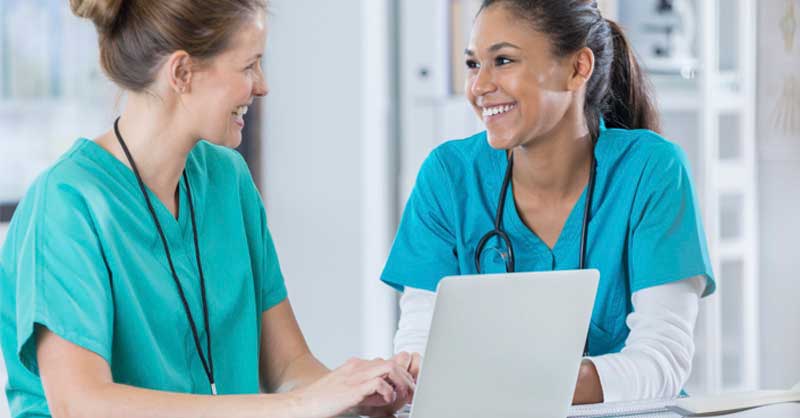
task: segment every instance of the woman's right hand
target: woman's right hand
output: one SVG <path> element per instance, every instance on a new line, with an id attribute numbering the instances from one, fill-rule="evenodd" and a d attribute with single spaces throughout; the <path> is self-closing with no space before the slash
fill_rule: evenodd
<path id="1" fill-rule="evenodd" d="M 383 416 L 391 414 L 398 399 L 411 397 L 415 387 L 413 379 L 409 373 L 395 361 L 379 359 L 371 360 L 351 359 L 316 382 L 295 392 L 295 417 L 326 418 L 348 413 L 369 413 L 373 411 Z"/>
<path id="2" fill-rule="evenodd" d="M 400 366 L 404 368 L 409 372 L 415 383 L 417 382 L 418 377 L 420 369 L 422 358 L 420 353 L 415 352 L 411 353 L 407 352 L 400 352 L 393 357 L 393 360 L 397 362 Z"/>

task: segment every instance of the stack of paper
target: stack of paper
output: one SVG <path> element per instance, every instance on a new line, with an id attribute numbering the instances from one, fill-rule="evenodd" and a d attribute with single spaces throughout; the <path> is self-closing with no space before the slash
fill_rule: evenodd
<path id="1" fill-rule="evenodd" d="M 796 402 L 800 402 L 800 384 L 789 390 L 768 390 L 732 393 L 727 393 L 711 396 L 682 398 L 675 401 L 673 405 L 668 408 L 673 411 L 687 417 L 717 416 L 773 404 Z"/>
<path id="2" fill-rule="evenodd" d="M 655 418 L 680 418 L 681 416 L 667 408 L 675 404 L 675 399 L 662 399 L 660 400 L 651 400 L 627 402 L 614 402 L 572 406 L 569 410 L 569 418 L 595 418 L 618 417 Z"/>

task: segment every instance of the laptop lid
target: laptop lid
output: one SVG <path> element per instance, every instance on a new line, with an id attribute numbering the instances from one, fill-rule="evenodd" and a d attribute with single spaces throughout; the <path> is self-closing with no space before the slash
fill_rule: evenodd
<path id="1" fill-rule="evenodd" d="M 599 279 L 598 270 L 575 270 L 571 271 L 538 272 L 445 277 L 439 285 L 427 346 L 412 407 L 411 418 L 474 417 L 565 417 L 572 399 Z"/>

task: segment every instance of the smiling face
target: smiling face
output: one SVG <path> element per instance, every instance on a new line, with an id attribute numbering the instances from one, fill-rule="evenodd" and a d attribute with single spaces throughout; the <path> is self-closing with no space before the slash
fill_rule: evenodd
<path id="1" fill-rule="evenodd" d="M 266 96 L 268 89 L 262 69 L 261 59 L 265 48 L 267 32 L 263 13 L 259 12 L 251 19 L 246 20 L 225 51 L 204 63 L 192 74 L 191 91 L 183 100 L 185 107 L 189 112 L 188 119 L 193 127 L 196 137 L 206 139 L 213 143 L 233 148 L 241 143 L 244 124 L 243 116 L 255 97 Z"/>
<path id="2" fill-rule="evenodd" d="M 563 119 L 574 100 L 574 92 L 569 87 L 569 80 L 572 73 L 571 59 L 558 59 L 551 54 L 551 44 L 547 36 L 534 30 L 528 22 L 513 15 L 504 5 L 493 5 L 482 11 L 475 20 L 466 56 L 468 71 L 465 89 L 467 97 L 477 115 L 485 122 L 490 146 L 497 149 L 510 149 L 517 146 L 530 144 L 538 138 L 550 134 Z"/>

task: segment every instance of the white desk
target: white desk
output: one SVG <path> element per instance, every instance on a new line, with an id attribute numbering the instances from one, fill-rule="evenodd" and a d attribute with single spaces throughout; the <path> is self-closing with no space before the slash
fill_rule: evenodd
<path id="1" fill-rule="evenodd" d="M 789 403 L 785 404 L 780 404 L 762 407 L 736 413 L 718 416 L 726 418 L 800 418 L 800 403 Z M 638 415 L 628 415 L 615 417 L 611 416 L 603 418 L 683 418 L 680 414 L 669 412 Z M 410 418 L 408 413 L 397 414 L 395 418 Z M 474 418 L 472 417 L 441 417 L 444 418 Z M 486 417 L 489 418 L 502 418 L 500 417 Z"/>

